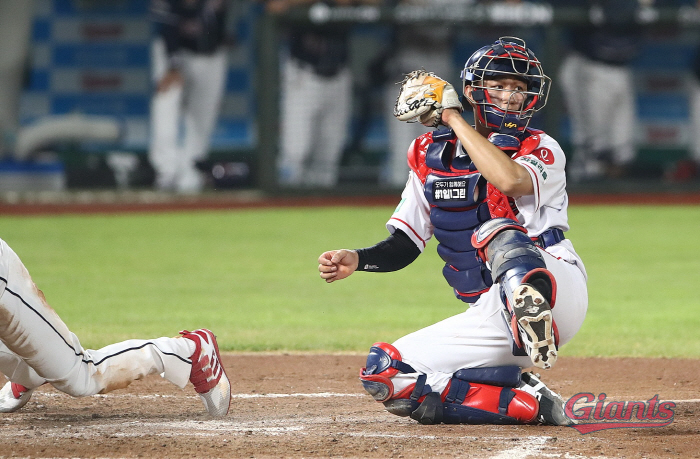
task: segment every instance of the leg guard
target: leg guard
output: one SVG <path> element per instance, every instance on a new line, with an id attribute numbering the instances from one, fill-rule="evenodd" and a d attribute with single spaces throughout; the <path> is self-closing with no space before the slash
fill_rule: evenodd
<path id="1" fill-rule="evenodd" d="M 399 373 L 417 373 L 412 367 L 402 361 L 400 353 L 395 347 L 388 343 L 378 342 L 371 347 L 367 358 L 366 367 L 360 369 L 360 379 L 365 389 L 375 400 L 384 402 L 392 398 L 401 398 L 405 395 L 413 392 L 414 384 L 396 394 L 394 392 L 394 386 L 391 378 L 395 376 Z"/>
<path id="2" fill-rule="evenodd" d="M 516 366 L 464 369 L 456 372 L 448 385 L 442 393 L 432 392 L 430 386 L 425 383 L 427 375 L 419 375 L 416 383 L 382 401 L 389 412 L 401 416 L 408 416 L 422 424 L 429 425 L 442 423 L 451 424 L 523 424 L 535 422 L 539 409 L 537 398 L 517 388 L 522 385 L 520 368 Z M 367 375 L 363 372 L 360 377 L 369 393 L 377 393 L 375 388 L 378 383 L 388 387 L 387 382 L 380 382 L 376 375 Z M 382 347 L 374 346 L 385 352 L 386 343 L 376 343 Z M 391 373 L 387 368 L 383 371 Z"/>
<path id="3" fill-rule="evenodd" d="M 556 299 L 556 283 L 554 277 L 546 268 L 546 263 L 534 243 L 527 235 L 526 229 L 516 221 L 504 218 L 497 218 L 485 222 L 473 235 L 472 242 L 481 257 L 488 263 L 494 280 L 499 283 L 506 297 L 506 304 L 516 346 L 525 348 L 534 365 L 543 368 L 550 368 L 557 359 L 557 345 L 556 328 L 553 322 L 551 311 Z"/>
<path id="4" fill-rule="evenodd" d="M 539 403 L 535 397 L 517 388 L 521 383 L 520 367 L 515 366 L 458 370 L 454 375 L 443 395 L 444 401 L 443 422 L 447 424 L 527 424 L 535 421 L 539 410 Z"/>

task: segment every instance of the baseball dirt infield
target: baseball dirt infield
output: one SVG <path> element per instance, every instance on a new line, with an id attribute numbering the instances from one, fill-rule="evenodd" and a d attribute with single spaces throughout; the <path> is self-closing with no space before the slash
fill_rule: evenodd
<path id="1" fill-rule="evenodd" d="M 623 457 L 700 457 L 700 360 L 650 359 L 561 358 L 554 369 L 542 372 L 542 379 L 567 399 L 579 393 L 606 394 L 605 404 L 653 400 L 674 402 L 672 422 L 668 426 L 605 429 L 586 434 L 569 427 L 521 426 L 421 425 L 410 419 L 392 416 L 362 390 L 357 375 L 365 356 L 355 355 L 261 354 L 228 354 L 222 357 L 233 384 L 232 410 L 224 419 L 209 419 L 190 385 L 182 391 L 154 375 L 132 384 L 129 388 L 104 395 L 75 399 L 46 386 L 37 390 L 28 405 L 17 413 L 0 415 L 0 457 L 65 458 L 121 458 L 346 457 L 398 458 L 461 457 L 519 459 L 541 457 L 558 458 Z"/>

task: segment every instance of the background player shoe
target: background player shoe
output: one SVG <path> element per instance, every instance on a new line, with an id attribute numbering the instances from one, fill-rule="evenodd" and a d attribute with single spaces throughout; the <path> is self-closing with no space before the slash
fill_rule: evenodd
<path id="1" fill-rule="evenodd" d="M 521 382 L 520 389 L 534 396 L 539 402 L 539 411 L 537 417 L 538 422 L 545 425 L 562 426 L 569 426 L 577 423 L 567 416 L 565 410 L 565 403 L 561 396 L 551 390 L 539 379 L 538 375 L 531 373 L 523 373 L 521 377 Z"/>
<path id="2" fill-rule="evenodd" d="M 525 283 L 520 285 L 515 291 L 513 297 L 514 305 L 513 309 L 521 334 L 522 340 L 527 352 L 535 366 L 544 369 L 549 369 L 556 362 L 557 352 L 553 330 L 553 322 L 551 308 L 548 302 L 539 291 L 529 284 Z"/>
<path id="3" fill-rule="evenodd" d="M 228 412 L 231 399 L 231 385 L 223 366 L 215 336 L 210 330 L 200 329 L 192 332 L 186 331 L 179 332 L 183 337 L 192 340 L 195 344 L 196 348 L 191 358 L 192 364 L 190 379 L 201 399 L 208 413 L 213 416 L 225 416 Z"/>
<path id="4" fill-rule="evenodd" d="M 8 381 L 0 391 L 0 413 L 8 413 L 17 411 L 25 405 L 30 399 L 34 389 L 28 389 L 21 385 L 14 383 Z"/>

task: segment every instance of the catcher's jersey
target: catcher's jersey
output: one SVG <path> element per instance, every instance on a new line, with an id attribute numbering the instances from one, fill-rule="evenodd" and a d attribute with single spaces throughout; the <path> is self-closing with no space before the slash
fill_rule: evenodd
<path id="1" fill-rule="evenodd" d="M 540 143 L 531 153 L 514 159 L 527 170 L 533 182 L 534 194 L 514 198 L 517 209 L 517 219 L 527 229 L 529 237 L 536 237 L 549 228 L 556 227 L 565 231 L 569 229 L 567 212 L 568 206 L 568 196 L 566 192 L 566 178 L 565 174 L 566 156 L 557 141 L 539 130 L 535 135 L 540 136 Z M 387 229 L 392 233 L 398 228 L 405 232 L 422 251 L 433 234 L 433 226 L 430 220 L 430 206 L 424 195 L 424 186 L 419 177 L 411 171 L 400 202 L 387 224 Z M 545 250 L 556 257 L 577 265 L 585 276 L 585 268 L 580 258 L 576 253 L 570 240 L 566 240 L 549 247 Z M 457 140 L 456 151 L 462 152 L 461 143 Z M 413 143 L 409 150 L 413 149 Z"/>

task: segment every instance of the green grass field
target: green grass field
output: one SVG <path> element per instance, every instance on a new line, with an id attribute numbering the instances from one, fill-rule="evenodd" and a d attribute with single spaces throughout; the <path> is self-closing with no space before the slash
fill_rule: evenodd
<path id="1" fill-rule="evenodd" d="M 415 263 L 400 272 L 380 274 L 357 273 L 344 281 L 326 285 L 317 274 L 317 256 L 327 249 L 367 247 L 387 236 L 384 224 L 393 210 L 387 207 L 355 208 L 328 207 L 150 214 L 28 217 L 0 217 L 0 235 L 20 255 L 40 289 L 85 347 L 94 348 L 125 339 L 175 335 L 181 328 L 211 327 L 217 334 L 223 351 L 366 351 L 374 341 L 391 341 L 404 334 L 464 310 L 466 305 L 455 299 L 441 275 L 442 262 L 438 258 L 433 240 Z M 574 340 L 562 349 L 563 355 L 598 356 L 700 357 L 700 300 L 695 292 L 700 271 L 700 207 L 673 207 L 578 206 L 570 209 L 571 231 L 567 233 L 585 262 L 589 275 L 590 310 L 583 328 Z"/>

